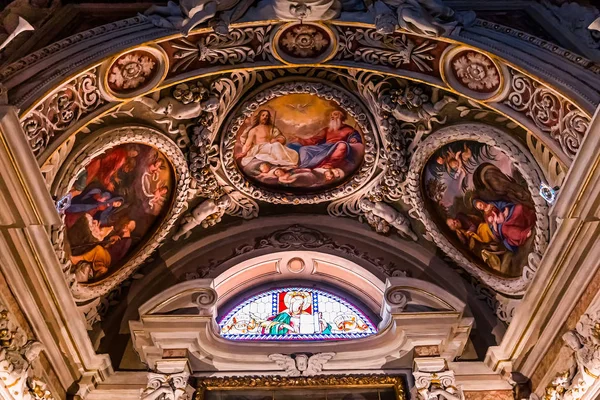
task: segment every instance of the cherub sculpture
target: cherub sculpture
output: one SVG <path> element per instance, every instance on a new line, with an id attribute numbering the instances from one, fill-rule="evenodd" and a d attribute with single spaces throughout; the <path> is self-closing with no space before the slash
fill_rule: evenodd
<path id="1" fill-rule="evenodd" d="M 339 0 L 300 0 L 296 1 L 280 0 L 273 0 L 273 7 L 275 14 L 279 19 L 286 20 L 301 20 L 305 21 L 328 20 L 338 17 L 341 11 L 341 4 Z"/>
<path id="2" fill-rule="evenodd" d="M 284 368 L 287 376 L 312 376 L 317 374 L 322 371 L 323 365 L 328 361 L 335 356 L 335 353 L 318 353 L 313 355 L 301 354 L 286 355 L 282 354 L 273 354 L 269 355 L 269 359 L 273 361 L 279 366 Z"/>
<path id="3" fill-rule="evenodd" d="M 173 240 L 177 241 L 180 237 L 188 238 L 191 234 L 191 230 L 202 223 L 210 216 L 214 214 L 222 216 L 226 208 L 230 206 L 230 201 L 229 197 L 225 195 L 216 200 L 209 199 L 196 206 L 189 215 L 187 215 L 179 229 L 173 237 Z"/>
<path id="4" fill-rule="evenodd" d="M 412 230 L 409 220 L 401 213 L 389 205 L 383 202 L 373 202 L 363 197 L 359 204 L 361 209 L 369 216 L 374 216 L 376 217 L 397 229 L 397 230 L 401 236 L 408 237 L 414 241 L 418 239 L 416 235 Z M 380 230 L 375 227 L 379 232 Z"/>
<path id="5" fill-rule="evenodd" d="M 447 104 L 456 102 L 456 99 L 448 96 L 444 96 L 439 100 L 433 103 L 430 98 L 421 87 L 413 85 L 409 85 L 404 88 L 399 90 L 392 90 L 387 94 L 383 95 L 380 100 L 380 106 L 382 110 L 389 113 L 398 121 L 413 123 L 417 126 L 417 130 L 419 134 L 425 134 L 431 132 L 432 128 L 432 123 L 436 122 L 441 124 L 445 122 L 445 118 L 441 118 L 439 115 L 441 111 Z"/>
<path id="6" fill-rule="evenodd" d="M 195 27 L 204 22 L 213 19 L 217 13 L 227 11 L 226 15 L 222 16 L 218 24 L 215 25 L 215 31 L 220 34 L 226 34 L 228 31 L 228 25 L 242 17 L 255 0 L 180 0 L 179 5 L 172 1 L 168 2 L 167 6 L 161 6 L 153 5 L 144 13 L 155 26 L 179 30 L 186 38 Z"/>
<path id="7" fill-rule="evenodd" d="M 173 92 L 173 97 L 168 96 L 158 100 L 148 97 L 140 97 L 135 100 L 145 105 L 155 116 L 156 122 L 167 125 L 168 132 L 173 134 L 178 132 L 178 128 L 173 126 L 174 121 L 190 120 L 200 117 L 202 113 L 215 111 L 219 106 L 219 98 L 210 95 L 208 90 L 200 85 L 190 84 L 181 84 L 176 86 Z"/>
<path id="8" fill-rule="evenodd" d="M 386 6 L 385 9 L 380 5 L 375 5 L 376 15 L 380 16 L 387 15 L 393 15 L 392 9 L 396 11 L 397 17 L 397 22 L 400 28 L 413 33 L 436 37 L 447 34 L 460 23 L 465 24 L 472 22 L 475 17 L 473 13 L 458 16 L 452 9 L 444 5 L 441 0 L 383 0 Z M 376 24 L 377 31 L 383 34 L 392 33 L 395 28 L 391 26 L 389 18 L 384 18 L 380 17 Z"/>

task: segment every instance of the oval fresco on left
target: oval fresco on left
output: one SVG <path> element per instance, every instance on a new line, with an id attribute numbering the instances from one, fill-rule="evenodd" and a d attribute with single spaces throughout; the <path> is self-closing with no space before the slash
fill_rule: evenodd
<path id="1" fill-rule="evenodd" d="M 91 283 L 99 281 L 117 271 L 153 232 L 156 225 L 160 223 L 170 206 L 175 179 L 171 164 L 161 152 L 150 146 L 139 144 L 124 144 L 112 148 L 92 160 L 79 175 L 68 193 L 69 203 L 65 210 L 66 248 L 74 268 L 77 281 L 81 283 Z"/>
<path id="2" fill-rule="evenodd" d="M 301 194 L 318 192 L 338 186 L 349 180 L 362 164 L 364 156 L 363 134 L 359 125 L 353 117 L 333 100 L 327 100 L 313 94 L 295 93 L 271 99 L 261 106 L 246 119 L 240 128 L 236 138 L 234 155 L 238 167 L 246 177 L 263 187 L 289 193 Z"/>
<path id="3" fill-rule="evenodd" d="M 532 251 L 536 226 L 536 214 L 531 194 L 523 177 L 506 154 L 493 147 L 473 141 L 458 141 L 444 145 L 435 152 L 426 163 L 423 175 L 426 204 L 430 214 L 444 233 L 461 252 L 483 269 L 503 277 L 513 278 L 521 276 L 529 254 Z"/>

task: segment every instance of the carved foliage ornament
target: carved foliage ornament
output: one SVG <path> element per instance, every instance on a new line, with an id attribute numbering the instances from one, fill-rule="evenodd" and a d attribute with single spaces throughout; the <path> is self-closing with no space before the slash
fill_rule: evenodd
<path id="1" fill-rule="evenodd" d="M 100 67 L 100 74 L 103 80 L 102 88 L 109 97 L 120 100 L 133 98 L 141 94 L 149 91 L 155 88 L 163 80 L 167 73 L 169 68 L 168 56 L 160 46 L 141 46 L 117 56 L 106 62 Z"/>
<path id="2" fill-rule="evenodd" d="M 282 61 L 292 63 L 309 63 L 322 62 L 331 57 L 336 49 L 335 44 L 337 40 L 333 31 L 328 27 L 322 24 L 310 23 L 303 22 L 301 23 L 293 23 L 285 25 L 278 30 L 275 35 L 273 40 L 275 53 Z"/>
<path id="3" fill-rule="evenodd" d="M 533 79 L 516 71 L 511 70 L 511 89 L 507 98 L 502 102 L 507 106 L 530 119 L 540 131 L 550 136 L 552 140 L 556 142 L 560 148 L 569 159 L 574 159 L 579 149 L 590 124 L 590 118 L 572 103 L 552 90 Z"/>
<path id="4" fill-rule="evenodd" d="M 488 125 L 474 123 L 456 125 L 443 128 L 433 134 L 420 144 L 412 158 L 405 189 L 405 201 L 411 205 L 410 215 L 420 220 L 437 245 L 442 250 L 458 264 L 489 286 L 502 293 L 511 294 L 519 294 L 523 293 L 536 271 L 536 264 L 545 250 L 548 242 L 548 228 L 547 205 L 543 198 L 539 195 L 540 178 L 541 174 L 527 156 L 523 148 L 505 133 Z M 433 220 L 425 204 L 425 197 L 422 191 L 423 174 L 426 164 L 437 149 L 449 143 L 469 140 L 483 144 L 499 151 L 507 157 L 515 168 L 519 171 L 526 183 L 532 199 L 535 212 L 535 228 L 532 251 L 528 256 L 521 277 L 509 279 L 485 271 L 452 244 L 447 237 Z"/>
<path id="5" fill-rule="evenodd" d="M 43 349 L 41 343 L 34 341 L 28 341 L 26 335 L 0 299 L 0 378 L 3 384 L 0 390 L 0 397 L 15 400 L 53 400 L 54 398 L 43 379 L 35 375 L 32 365 Z"/>
<path id="6" fill-rule="evenodd" d="M 373 130 L 373 126 L 366 111 L 358 104 L 356 100 L 343 90 L 320 82 L 299 82 L 295 81 L 276 85 L 262 91 L 243 104 L 240 110 L 223 132 L 221 147 L 222 169 L 231 183 L 237 190 L 258 200 L 282 204 L 312 204 L 329 201 L 347 196 L 358 190 L 367 183 L 374 172 L 377 164 L 378 152 L 378 142 Z M 236 144 L 242 126 L 268 101 L 291 94 L 307 94 L 333 102 L 346 112 L 358 125 L 362 133 L 362 143 L 364 147 L 364 156 L 362 164 L 349 176 L 345 177 L 343 173 L 337 174 L 338 168 L 331 169 L 334 182 L 342 177 L 345 182 L 335 187 L 311 194 L 292 194 L 270 190 L 254 185 L 239 168 L 236 161 Z M 291 159 L 295 152 L 290 149 L 285 149 L 285 155 Z M 324 179 L 328 179 L 326 171 Z M 294 157 L 299 157 L 297 152 Z M 275 134 L 279 132 L 274 130 Z"/>
<path id="7" fill-rule="evenodd" d="M 74 128 L 77 123 L 106 103 L 106 99 L 101 92 L 98 84 L 97 69 L 94 68 L 70 80 L 49 96 L 30 112 L 22 122 L 23 129 L 26 134 L 32 150 L 37 158 L 41 155 L 58 135 Z"/>
<path id="8" fill-rule="evenodd" d="M 171 204 L 167 206 L 168 210 L 159 225 L 148 239 L 140 244 L 129 259 L 114 272 L 94 283 L 82 284 L 76 282 L 65 248 L 65 233 L 64 226 L 53 232 L 52 239 L 55 250 L 64 265 L 64 270 L 74 296 L 79 301 L 89 300 L 105 294 L 128 277 L 164 240 L 187 204 L 187 198 L 191 180 L 188 170 L 187 163 L 183 154 L 176 144 L 154 129 L 140 126 L 123 126 L 105 130 L 98 133 L 95 139 L 75 150 L 68 163 L 59 173 L 53 185 L 52 194 L 61 199 L 70 191 L 78 177 L 82 175 L 86 166 L 95 158 L 108 150 L 120 145 L 131 143 L 137 143 L 156 148 L 171 164 L 175 174 L 175 178 Z"/>

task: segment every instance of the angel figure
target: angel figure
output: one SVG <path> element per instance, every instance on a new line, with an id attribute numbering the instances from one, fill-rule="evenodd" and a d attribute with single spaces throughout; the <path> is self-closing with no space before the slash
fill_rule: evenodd
<path id="1" fill-rule="evenodd" d="M 338 0 L 301 0 L 297 1 L 277 0 L 273 0 L 273 8 L 277 17 L 282 20 L 320 21 L 333 19 L 339 16 L 342 8 L 341 2 Z"/>
<path id="2" fill-rule="evenodd" d="M 294 354 L 290 355 L 278 354 L 273 354 L 269 355 L 269 359 L 285 370 L 287 376 L 314 376 L 321 372 L 325 363 L 336 355 L 332 351 L 327 353 L 319 353 L 311 355 L 303 354 Z"/>
<path id="3" fill-rule="evenodd" d="M 475 19 L 474 13 L 470 13 L 463 15 L 458 15 L 449 7 L 445 6 L 441 0 L 383 0 L 388 9 L 383 11 L 380 5 L 378 15 L 387 15 L 392 14 L 391 8 L 396 10 L 397 18 L 397 22 L 400 28 L 413 33 L 436 37 L 447 34 L 460 23 L 467 25 Z M 381 33 L 390 33 L 390 25 L 387 20 L 385 25 L 376 26 Z"/>
<path id="4" fill-rule="evenodd" d="M 457 101 L 450 96 L 444 96 L 439 100 L 433 103 L 429 95 L 426 94 L 420 86 L 408 85 L 404 89 L 396 90 L 391 90 L 389 94 L 383 95 L 380 100 L 380 106 L 382 110 L 389 113 L 398 121 L 417 124 L 417 130 L 419 134 L 426 134 L 431 132 L 433 122 L 442 124 L 446 121 L 445 117 L 440 117 L 439 114 L 446 105 Z"/>
<path id="5" fill-rule="evenodd" d="M 363 197 L 359 204 L 360 207 L 365 213 L 373 215 L 380 218 L 385 221 L 390 225 L 396 228 L 400 235 L 409 237 L 414 241 L 418 240 L 417 236 L 412 230 L 409 220 L 402 214 L 384 202 L 373 202 Z"/>
<path id="6" fill-rule="evenodd" d="M 216 214 L 223 214 L 226 208 L 230 206 L 230 201 L 229 197 L 225 195 L 217 200 L 210 199 L 203 202 L 194 208 L 179 228 L 179 229 L 173 237 L 173 240 L 177 241 L 181 237 L 188 238 L 191 234 L 191 230 L 200 224 L 211 215 Z"/>
<path id="7" fill-rule="evenodd" d="M 167 28 L 180 30 L 183 36 L 187 37 L 196 26 L 215 17 L 218 12 L 229 11 L 220 21 L 221 23 L 216 25 L 216 32 L 220 34 L 224 34 L 228 33 L 228 25 L 242 17 L 255 0 L 180 0 L 179 5 L 172 1 L 168 2 L 167 6 L 163 6 L 153 5 L 143 13 L 150 18 L 150 22 L 156 26 L 163 28 Z"/>
<path id="8" fill-rule="evenodd" d="M 166 125 L 169 133 L 174 134 L 179 132 L 179 128 L 174 126 L 174 121 L 192 120 L 198 118 L 205 112 L 214 112 L 219 106 L 219 98 L 209 95 L 208 90 L 200 86 L 181 84 L 175 88 L 173 97 L 167 96 L 161 99 L 149 97 L 139 97 L 134 100 L 143 104 L 152 112 L 157 123 Z"/>

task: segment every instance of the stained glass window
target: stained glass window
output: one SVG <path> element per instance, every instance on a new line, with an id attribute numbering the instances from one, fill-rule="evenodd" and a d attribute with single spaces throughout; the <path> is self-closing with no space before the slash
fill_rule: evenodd
<path id="1" fill-rule="evenodd" d="M 222 318 L 219 324 L 221 336 L 228 339 L 243 340 L 337 340 L 362 338 L 376 333 L 377 329 L 370 319 L 356 307 L 340 297 L 321 290 L 299 287 L 290 287 L 272 290 L 256 295 L 240 304 Z"/>

